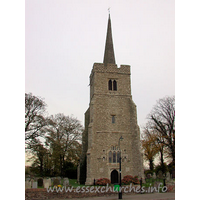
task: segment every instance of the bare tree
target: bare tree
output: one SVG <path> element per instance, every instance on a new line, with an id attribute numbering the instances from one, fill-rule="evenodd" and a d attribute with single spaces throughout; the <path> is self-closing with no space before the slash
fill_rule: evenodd
<path id="1" fill-rule="evenodd" d="M 38 137 L 41 136 L 42 132 L 41 131 L 42 127 L 44 127 L 46 123 L 44 116 L 45 111 L 46 107 L 46 102 L 45 104 L 44 100 L 39 97 L 33 96 L 30 92 L 29 94 L 25 93 L 25 139 L 26 149 L 30 149 L 32 144 L 36 142 Z"/>
<path id="2" fill-rule="evenodd" d="M 175 165 L 175 96 L 171 96 L 173 97 L 166 97 L 157 101 L 157 103 L 153 108 L 151 112 L 148 117 L 149 121 L 149 125 L 152 130 L 154 130 L 159 133 L 159 137 L 157 137 L 157 142 L 162 145 L 164 145 L 167 149 L 172 159 L 173 164 Z"/>

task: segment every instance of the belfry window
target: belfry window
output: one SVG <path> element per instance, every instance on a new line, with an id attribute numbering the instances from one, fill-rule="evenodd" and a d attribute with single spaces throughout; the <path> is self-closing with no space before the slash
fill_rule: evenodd
<path id="1" fill-rule="evenodd" d="M 108 85 L 109 90 L 112 90 L 112 80 L 109 80 Z"/>
<path id="2" fill-rule="evenodd" d="M 113 91 L 117 91 L 117 81 L 115 80 L 111 80 L 111 78 L 108 82 L 108 89 Z"/>
<path id="3" fill-rule="evenodd" d="M 113 82 L 113 90 L 116 91 L 117 91 L 117 83 L 115 79 Z"/>

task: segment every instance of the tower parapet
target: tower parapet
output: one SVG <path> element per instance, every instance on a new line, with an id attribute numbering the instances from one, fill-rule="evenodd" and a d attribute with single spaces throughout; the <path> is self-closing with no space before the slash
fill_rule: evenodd
<path id="1" fill-rule="evenodd" d="M 91 73 L 90 77 L 94 72 L 100 72 L 104 73 L 102 72 L 109 73 L 114 73 L 125 74 L 129 75 L 131 74 L 130 71 L 130 65 L 120 65 L 119 69 L 116 64 L 109 64 L 106 66 L 102 63 L 94 63 L 93 68 L 91 72 Z"/>

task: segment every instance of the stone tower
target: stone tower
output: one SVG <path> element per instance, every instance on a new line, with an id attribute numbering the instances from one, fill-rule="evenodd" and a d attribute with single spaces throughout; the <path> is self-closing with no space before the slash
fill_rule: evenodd
<path id="1" fill-rule="evenodd" d="M 137 122 L 137 115 L 136 106 L 132 99 L 131 90 L 130 69 L 130 65 L 122 65 L 118 68 L 115 62 L 115 58 L 113 45 L 111 23 L 110 15 L 109 13 L 105 50 L 103 63 L 94 63 L 90 76 L 90 102 L 89 107 L 85 113 L 85 128 L 82 141 L 83 146 L 82 149 L 82 155 L 80 159 L 80 165 L 78 171 L 78 178 L 80 182 L 89 185 L 93 184 L 94 179 L 96 180 L 100 178 L 106 178 L 110 179 L 112 183 L 118 182 L 119 172 L 119 162 L 120 154 L 121 152 L 122 164 L 121 163 L 122 169 L 121 173 L 123 178 L 125 175 L 129 175 L 143 177 L 143 162 L 140 150 L 140 131 Z M 124 137 L 122 141 L 118 140 L 121 136 Z"/>

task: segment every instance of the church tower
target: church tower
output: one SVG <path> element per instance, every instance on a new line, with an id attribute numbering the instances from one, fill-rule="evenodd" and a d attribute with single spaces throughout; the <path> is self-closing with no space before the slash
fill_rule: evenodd
<path id="1" fill-rule="evenodd" d="M 113 184 L 119 181 L 119 159 L 121 154 L 122 161 L 121 163 L 122 171 L 121 169 L 122 179 L 125 175 L 129 175 L 143 177 L 143 162 L 140 150 L 140 131 L 137 122 L 137 115 L 136 106 L 132 99 L 131 91 L 130 66 L 128 65 L 122 65 L 118 68 L 116 64 L 113 44 L 110 14 L 109 14 L 107 30 L 107 33 L 103 63 L 94 63 L 90 76 L 90 100 L 89 107 L 85 113 L 85 129 L 83 133 L 82 145 L 82 155 L 80 159 L 80 164 L 78 172 L 78 178 L 80 182 L 89 185 L 93 184 L 94 179 L 96 180 L 100 178 L 109 178 Z M 119 139 L 123 137 L 123 141 Z"/>

